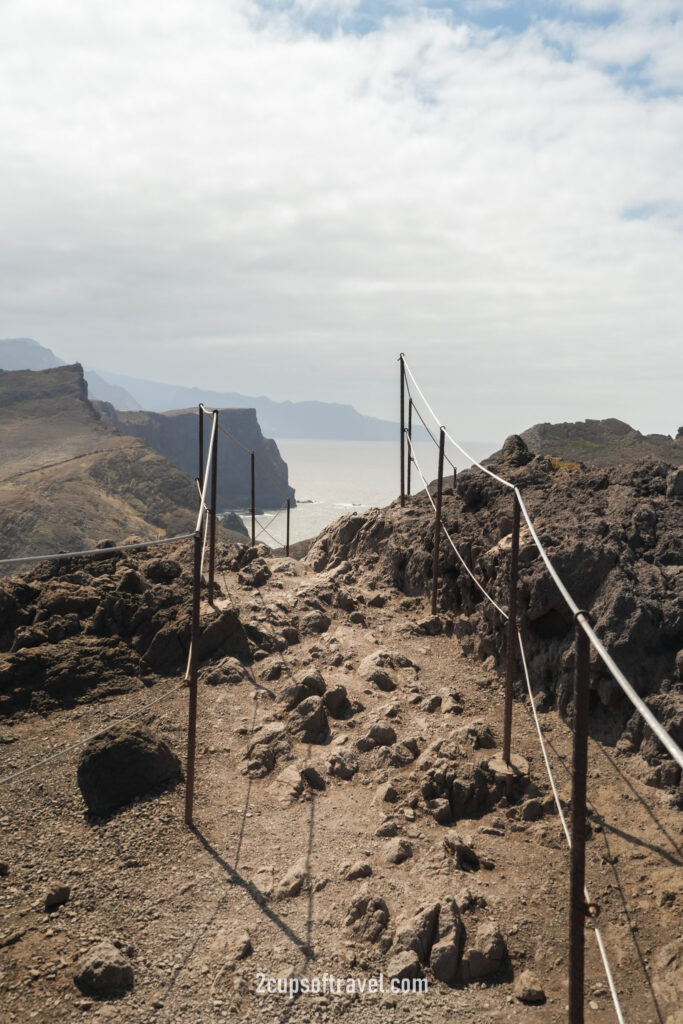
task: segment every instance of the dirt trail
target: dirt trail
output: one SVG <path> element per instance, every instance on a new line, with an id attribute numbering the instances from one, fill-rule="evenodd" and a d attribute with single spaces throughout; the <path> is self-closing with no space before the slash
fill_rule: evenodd
<path id="1" fill-rule="evenodd" d="M 5 787 L 1 797 L 2 859 L 11 870 L 0 882 L 0 1020 L 10 1022 L 115 1021 L 196 1024 L 226 1020 L 320 1022 L 428 1021 L 433 1022 L 566 1021 L 568 855 L 558 816 L 547 809 L 538 820 L 523 820 L 524 800 L 502 802 L 446 826 L 438 823 L 421 802 L 419 761 L 394 766 L 375 749 L 356 749 L 373 724 L 389 722 L 398 737 L 388 750 L 413 739 L 421 755 L 436 738 L 491 733 L 500 746 L 503 692 L 498 679 L 462 654 L 454 636 L 423 634 L 415 626 L 428 613 L 424 601 L 377 589 L 360 570 L 320 575 L 289 559 L 268 559 L 271 577 L 259 587 L 219 562 L 222 599 L 239 608 L 241 619 L 261 635 L 260 653 L 239 684 L 200 685 L 195 827 L 183 826 L 183 785 L 129 806 L 106 821 L 87 819 L 76 783 L 76 753 Z M 681 817 L 664 794 L 635 780 L 627 757 L 591 742 L 589 789 L 592 807 L 586 882 L 601 910 L 600 921 L 627 1022 L 664 1024 L 674 1008 L 657 952 L 681 936 Z M 380 977 L 392 955 L 354 936 L 345 925 L 349 906 L 363 890 L 386 901 L 392 926 L 427 903 L 470 892 L 472 908 L 462 914 L 469 943 L 481 921 L 495 920 L 507 943 L 508 958 L 500 970 L 483 981 L 448 986 L 431 978 L 424 994 L 303 995 L 296 999 L 256 993 L 260 972 L 268 978 Z M 280 696 L 302 669 L 320 669 L 328 689 L 345 686 L 351 713 L 329 719 L 330 735 L 324 744 L 292 742 L 293 760 L 282 756 L 262 779 L 245 773 L 247 748 L 261 724 L 285 725 Z M 145 691 L 0 726 L 0 776 L 27 765 L 152 699 L 178 681 L 169 679 Z M 83 996 L 73 984 L 73 963 L 99 938 L 120 939 L 132 958 L 136 986 L 119 1001 Z M 539 803 L 548 808 L 550 791 L 529 709 L 514 704 L 513 747 L 528 760 Z M 615 1019 L 593 936 L 587 934 L 586 1019 L 597 1024 Z M 570 733 L 554 711 L 540 715 L 562 798 L 569 800 Z M 187 691 L 182 690 L 146 717 L 180 754 L 184 752 Z M 384 692 L 357 672 L 364 657 L 382 649 L 413 664 L 393 671 L 396 690 Z M 513 996 L 513 980 L 525 967 L 534 971 L 547 996 L 544 1006 L 526 1006 Z M 413 854 L 398 866 L 385 861 L 388 839 L 375 833 L 389 817 Z M 475 849 L 480 869 L 464 870 L 444 853 L 444 839 L 456 836 Z M 325 782 L 324 790 L 305 785 L 297 796 L 283 770 L 313 765 Z M 55 878 L 71 886 L 69 902 L 48 915 L 42 907 L 49 882 Z M 360 769 L 348 780 L 328 774 L 330 756 L 354 753 Z M 278 884 L 300 860 L 306 877 L 297 895 L 278 898 Z M 368 863 L 371 875 L 347 882 L 348 865 Z M 291 623 L 298 624 L 299 642 L 278 641 Z M 240 959 L 236 950 L 246 929 L 252 951 Z M 389 804 L 378 793 L 393 784 L 398 798 Z M 306 631 L 314 615 L 323 616 L 320 633 Z M 496 750 L 472 748 L 472 755 L 490 757 Z"/>

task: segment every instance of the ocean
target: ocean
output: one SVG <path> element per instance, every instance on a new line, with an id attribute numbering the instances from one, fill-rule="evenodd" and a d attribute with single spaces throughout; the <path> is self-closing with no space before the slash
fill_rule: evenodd
<path id="1" fill-rule="evenodd" d="M 398 496 L 400 488 L 399 445 L 391 442 L 341 441 L 327 441 L 304 439 L 277 439 L 278 448 L 289 469 L 289 484 L 295 488 L 297 506 L 290 512 L 290 543 L 313 538 L 327 525 L 345 514 L 388 505 Z M 257 517 L 257 539 L 273 547 L 284 547 L 286 535 L 286 511 L 272 509 Z M 415 443 L 415 454 L 427 482 L 435 479 L 438 471 L 438 450 L 431 441 Z M 480 461 L 500 446 L 492 442 L 473 442 L 464 445 Z M 447 450 L 447 454 L 459 469 L 467 469 L 468 461 L 456 451 Z M 423 485 L 417 472 L 412 468 L 412 490 L 415 494 Z M 250 515 L 241 515 L 247 529 L 251 529 Z M 446 463 L 445 472 L 451 471 Z"/>

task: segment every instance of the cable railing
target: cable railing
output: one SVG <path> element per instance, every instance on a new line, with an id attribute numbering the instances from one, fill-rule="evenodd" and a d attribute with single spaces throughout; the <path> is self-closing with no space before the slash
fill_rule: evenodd
<path id="1" fill-rule="evenodd" d="M 570 853 L 569 1024 L 584 1024 L 584 932 L 586 914 L 590 917 L 617 1019 L 621 1024 L 625 1021 L 604 942 L 585 883 L 585 851 L 589 672 L 589 655 L 591 646 L 665 748 L 683 768 L 683 752 L 640 698 L 594 632 L 588 612 L 578 607 L 554 567 L 538 535 L 518 487 L 479 463 L 442 426 L 401 353 L 401 505 L 406 504 L 404 438 L 409 450 L 409 465 L 415 465 L 435 515 L 434 538 L 434 566 L 432 584 L 432 612 L 436 613 L 439 563 L 438 542 L 443 532 L 462 566 L 478 589 L 507 623 L 507 661 L 504 720 L 503 759 L 510 771 L 514 770 L 511 751 L 512 697 L 516 671 L 515 646 L 519 647 L 520 658 L 545 767 Z M 574 617 L 576 653 L 575 659 L 571 830 L 567 823 L 553 776 L 536 709 L 522 634 L 516 622 L 520 513 L 524 518 L 531 536 L 551 577 Z M 514 518 L 511 549 L 509 608 L 507 613 L 476 578 L 441 519 L 444 452 L 446 438 L 477 468 L 514 493 Z M 408 379 L 439 428 L 439 440 L 429 431 L 433 441 L 439 448 L 439 466 L 435 500 L 417 459 L 409 429 L 405 428 L 403 387 L 409 395 L 409 412 L 417 411 Z"/>

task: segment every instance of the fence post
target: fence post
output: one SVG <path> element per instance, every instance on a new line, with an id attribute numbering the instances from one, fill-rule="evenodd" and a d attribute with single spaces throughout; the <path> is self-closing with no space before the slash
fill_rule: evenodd
<path id="1" fill-rule="evenodd" d="M 413 459 L 412 456 L 412 417 L 413 405 L 412 398 L 409 398 L 408 409 L 408 422 L 407 435 L 411 444 L 408 445 L 407 458 L 407 481 L 406 492 L 409 497 L 411 493 L 411 468 Z"/>
<path id="2" fill-rule="evenodd" d="M 570 891 L 569 978 L 569 1024 L 584 1024 L 584 965 L 586 908 L 585 899 L 586 794 L 590 651 L 588 638 L 580 624 L 578 615 L 588 616 L 586 612 L 579 612 L 575 618 L 575 654 L 573 738 Z"/>
<path id="3" fill-rule="evenodd" d="M 215 567 L 216 518 L 217 504 L 217 481 L 218 461 L 217 457 L 218 447 L 218 410 L 214 410 L 213 415 L 214 425 L 211 458 L 211 502 L 209 526 L 210 530 L 209 571 L 208 588 L 208 602 L 213 605 Z"/>
<path id="4" fill-rule="evenodd" d="M 204 433 L 203 429 L 204 425 L 203 418 L 203 406 L 199 403 L 198 410 L 199 415 L 198 426 L 198 446 L 199 468 L 198 477 L 200 492 L 202 491 L 204 482 L 204 457 L 203 453 L 204 445 L 203 441 Z"/>
<path id="5" fill-rule="evenodd" d="M 251 534 L 252 546 L 255 546 L 256 540 L 256 524 L 255 501 L 255 454 L 252 450 L 251 455 Z"/>
<path id="6" fill-rule="evenodd" d="M 401 507 L 405 507 L 405 407 L 405 380 L 404 357 L 402 352 L 399 358 L 400 368 L 400 493 Z"/>
<path id="7" fill-rule="evenodd" d="M 286 516 L 286 555 L 289 556 L 290 552 L 290 499 L 287 499 Z"/>
<path id="8" fill-rule="evenodd" d="M 443 474 L 445 439 L 445 429 L 441 427 L 440 432 L 438 471 L 438 482 L 436 500 L 435 531 L 434 536 L 433 567 L 432 608 L 432 614 L 435 615 L 437 610 L 437 599 L 439 576 L 439 559 L 441 524 L 442 492 L 443 486 Z"/>
<path id="9" fill-rule="evenodd" d="M 457 469 L 454 465 L 453 470 L 453 486 L 454 496 L 456 492 L 457 482 Z"/>
<path id="10" fill-rule="evenodd" d="M 510 765 L 513 689 L 517 676 L 517 606 L 519 535 L 520 531 L 520 508 L 517 496 L 513 491 L 513 524 L 511 550 L 509 585 L 506 678 L 504 720 L 503 739 L 503 759 L 506 764 Z"/>
<path id="11" fill-rule="evenodd" d="M 193 592 L 189 668 L 189 699 L 185 801 L 185 823 L 191 826 L 193 819 L 193 811 L 195 766 L 197 699 L 197 684 L 199 653 L 200 605 L 202 538 L 202 531 L 197 531 L 194 536 Z"/>

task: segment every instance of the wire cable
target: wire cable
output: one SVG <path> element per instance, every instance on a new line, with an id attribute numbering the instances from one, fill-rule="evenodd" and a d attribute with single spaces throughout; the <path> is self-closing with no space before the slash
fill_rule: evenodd
<path id="1" fill-rule="evenodd" d="M 440 443 L 432 432 L 422 416 L 417 405 L 415 404 L 407 380 L 406 382 L 406 387 L 410 398 L 412 402 L 412 407 L 416 413 L 422 424 L 422 425 L 437 448 L 440 447 Z M 457 472 L 457 467 L 445 453 L 444 454 L 445 461 L 447 461 L 453 470 Z"/>
<path id="2" fill-rule="evenodd" d="M 134 712 L 124 717 L 117 719 L 102 729 L 25 768 L 11 774 L 0 779 L 0 786 L 15 780 L 42 766 L 51 762 L 98 737 L 105 734 L 113 728 L 143 714 L 151 708 L 172 696 L 185 686 L 185 679 L 171 690 L 150 702 Z"/>
<path id="3" fill-rule="evenodd" d="M 124 551 L 142 549 L 148 547 L 169 544 L 192 538 L 195 534 L 189 533 L 146 541 L 101 548 L 16 557 L 0 559 L 0 564 L 15 564 L 25 562 L 30 562 L 54 560 L 62 560 L 74 557 L 101 556 Z"/>
<path id="4" fill-rule="evenodd" d="M 480 583 L 467 565 L 446 527 L 442 521 L 441 526 L 450 544 L 465 570 L 476 586 L 486 598 L 498 611 L 507 621 L 508 615 L 497 603 Z M 436 513 L 436 506 L 432 497 L 429 491 L 428 486 L 417 459 L 410 439 L 407 439 L 413 455 L 413 460 L 419 475 L 423 482 L 429 500 Z"/>

